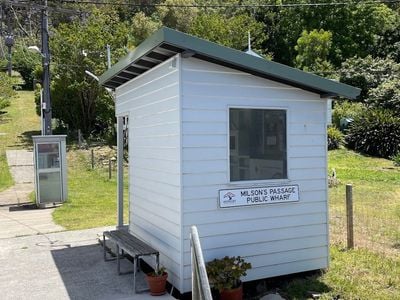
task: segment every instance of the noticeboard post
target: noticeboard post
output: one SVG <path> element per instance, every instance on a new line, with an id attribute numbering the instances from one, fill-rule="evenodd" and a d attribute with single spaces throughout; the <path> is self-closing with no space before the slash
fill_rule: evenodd
<path id="1" fill-rule="evenodd" d="M 35 187 L 36 197 L 36 204 L 41 207 L 51 203 L 63 203 L 67 198 L 67 180 L 66 157 L 66 135 L 45 135 L 43 136 L 33 136 L 34 152 Z"/>

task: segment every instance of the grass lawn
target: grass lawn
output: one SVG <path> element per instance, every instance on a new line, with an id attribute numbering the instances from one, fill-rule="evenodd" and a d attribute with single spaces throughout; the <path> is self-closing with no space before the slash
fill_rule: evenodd
<path id="1" fill-rule="evenodd" d="M 353 190 L 354 212 L 355 242 L 356 246 L 366 247 L 372 249 L 391 255 L 399 255 L 400 243 L 400 167 L 394 167 L 392 162 L 389 160 L 364 156 L 354 152 L 342 149 L 329 152 L 329 167 L 336 170 L 337 176 L 341 183 L 338 187 L 330 189 L 329 193 L 330 199 L 330 219 L 331 241 L 335 243 L 340 243 L 345 241 L 345 224 L 346 219 L 345 212 L 345 184 L 353 184 Z"/>
<path id="2" fill-rule="evenodd" d="M 315 291 L 321 294 L 321 299 L 400 299 L 400 168 L 393 167 L 393 163 L 389 160 L 369 157 L 344 149 L 329 151 L 329 169 L 336 169 L 337 177 L 341 183 L 338 187 L 329 189 L 330 205 L 330 220 L 331 258 L 329 270 L 323 274 L 306 277 L 298 277 L 278 285 L 287 299 L 309 299 L 307 291 Z M 346 240 L 345 191 L 345 184 L 353 184 L 355 239 L 356 249 L 349 251 L 344 250 L 344 241 Z"/>
<path id="3" fill-rule="evenodd" d="M 320 275 L 313 275 L 306 277 L 299 277 L 283 283 L 280 287 L 283 291 L 282 295 L 287 299 L 313 299 L 307 296 L 309 291 L 314 291 L 321 295 L 320 299 L 337 299 L 356 300 L 360 299 L 389 300 L 400 299 L 400 258 L 390 258 L 386 257 L 382 254 L 378 254 L 364 249 L 357 249 L 349 251 L 345 251 L 341 248 L 337 246 L 331 246 L 331 260 L 329 270 Z"/>
<path id="4" fill-rule="evenodd" d="M 94 170 L 91 169 L 90 160 L 90 151 L 86 150 L 75 150 L 69 150 L 67 155 L 68 173 L 68 201 L 54 211 L 53 216 L 55 222 L 69 230 L 83 229 L 111 225 L 116 225 L 117 221 L 116 190 L 116 171 L 113 169 L 111 181 L 108 178 L 108 170 L 107 165 L 97 164 Z M 126 178 L 124 182 L 125 187 L 124 194 L 124 221 L 128 221 L 128 181 Z M 95 157 L 100 157 L 95 151 Z"/>
<path id="5" fill-rule="evenodd" d="M 0 115 L 0 192 L 13 184 L 13 182 L 7 165 L 6 156 L 6 150 L 9 149 L 32 148 L 32 143 L 31 136 L 35 134 L 39 134 L 40 126 L 40 119 L 35 112 L 34 95 L 32 91 L 19 91 L 17 97 L 11 100 L 11 104 L 8 108 L 4 109 L 4 113 Z"/>

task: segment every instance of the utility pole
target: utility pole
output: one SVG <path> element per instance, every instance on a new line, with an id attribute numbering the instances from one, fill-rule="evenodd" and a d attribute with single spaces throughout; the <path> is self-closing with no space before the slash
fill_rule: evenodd
<path id="1" fill-rule="evenodd" d="M 43 107 L 42 107 L 44 115 L 44 135 L 51 135 L 52 133 L 51 123 L 52 119 L 51 101 L 50 94 L 50 58 L 48 36 L 48 13 L 47 0 L 43 0 L 44 4 L 44 7 L 41 12 L 42 26 L 41 30 L 42 32 L 41 36 L 42 42 L 42 54 L 43 76 L 42 82 L 43 90 Z"/>
<path id="2" fill-rule="evenodd" d="M 12 48 L 14 45 L 14 39 L 12 30 L 12 26 L 11 13 L 9 7 L 7 10 L 6 8 L 7 22 L 7 34 L 5 37 L 5 45 L 7 46 L 8 50 L 7 58 L 8 62 L 7 69 L 8 76 L 10 76 L 11 78 L 12 72 Z"/>

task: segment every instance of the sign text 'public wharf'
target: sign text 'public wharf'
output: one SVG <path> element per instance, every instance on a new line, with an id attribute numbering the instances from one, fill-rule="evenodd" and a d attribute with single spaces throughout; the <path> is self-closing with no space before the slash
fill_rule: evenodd
<path id="1" fill-rule="evenodd" d="M 299 189 L 298 185 L 287 185 L 283 186 L 277 186 L 261 187 L 249 188 L 229 189 L 219 190 L 219 207 L 224 208 L 242 206 L 248 206 L 266 204 L 280 203 L 293 202 L 299 201 Z"/>

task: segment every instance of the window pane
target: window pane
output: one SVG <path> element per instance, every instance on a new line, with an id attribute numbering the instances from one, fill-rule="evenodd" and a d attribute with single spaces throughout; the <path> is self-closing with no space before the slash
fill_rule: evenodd
<path id="1" fill-rule="evenodd" d="M 231 181 L 252 180 L 279 179 L 287 178 L 286 135 L 286 110 L 241 109 L 230 109 L 230 177 Z"/>

